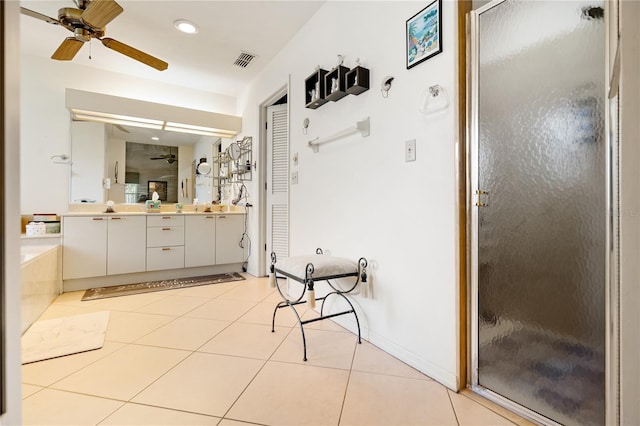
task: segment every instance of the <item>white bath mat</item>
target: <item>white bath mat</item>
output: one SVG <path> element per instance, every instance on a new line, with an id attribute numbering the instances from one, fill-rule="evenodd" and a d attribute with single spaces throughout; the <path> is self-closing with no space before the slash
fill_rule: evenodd
<path id="1" fill-rule="evenodd" d="M 109 310 L 98 312 L 35 322 L 22 337 L 22 363 L 24 364 L 101 348 L 103 345 L 110 314 Z"/>

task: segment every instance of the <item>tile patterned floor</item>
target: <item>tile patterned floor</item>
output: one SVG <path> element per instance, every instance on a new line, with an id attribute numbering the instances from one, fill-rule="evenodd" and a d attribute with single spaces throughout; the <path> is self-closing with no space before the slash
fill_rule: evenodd
<path id="1" fill-rule="evenodd" d="M 103 310 L 112 311 L 104 348 L 23 366 L 23 424 L 28 425 L 217 425 L 223 426 L 264 425 L 528 425 L 523 419 L 465 392 L 457 394 L 368 343 L 357 344 L 354 335 L 330 321 L 313 322 L 306 327 L 309 361 L 302 362 L 301 338 L 293 313 L 282 309 L 277 318 L 276 334 L 269 332 L 272 310 L 279 298 L 264 279 L 249 277 L 244 281 L 91 301 L 81 302 L 82 291 L 60 295 L 41 318 L 45 319 Z M 306 319 L 318 314 L 300 307 L 299 313 Z"/>

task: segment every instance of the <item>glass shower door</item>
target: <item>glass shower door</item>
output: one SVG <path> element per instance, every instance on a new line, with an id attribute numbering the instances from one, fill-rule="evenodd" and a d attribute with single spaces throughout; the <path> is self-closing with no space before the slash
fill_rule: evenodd
<path id="1" fill-rule="evenodd" d="M 472 156 L 474 247 L 473 264 L 476 332 L 474 360 L 474 385 L 560 423 L 585 425 L 605 423 L 605 357 L 606 191 L 606 143 L 604 135 L 605 45 L 604 5 L 603 1 L 496 1 L 474 12 L 474 100 Z"/>

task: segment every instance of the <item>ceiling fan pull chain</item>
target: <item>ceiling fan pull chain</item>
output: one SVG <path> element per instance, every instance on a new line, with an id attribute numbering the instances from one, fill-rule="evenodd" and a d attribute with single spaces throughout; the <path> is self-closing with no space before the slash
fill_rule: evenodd
<path id="1" fill-rule="evenodd" d="M 90 39 L 89 42 L 89 59 L 92 60 L 92 39 Z"/>

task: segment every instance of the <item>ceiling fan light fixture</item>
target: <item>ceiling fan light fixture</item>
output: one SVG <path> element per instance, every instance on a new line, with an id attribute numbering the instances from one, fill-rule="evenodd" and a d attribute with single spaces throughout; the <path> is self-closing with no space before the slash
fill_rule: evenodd
<path id="1" fill-rule="evenodd" d="M 197 25 L 190 21 L 182 19 L 181 19 L 174 21 L 174 27 L 178 30 L 184 33 L 189 34 L 195 34 L 199 32 L 199 29 Z"/>

